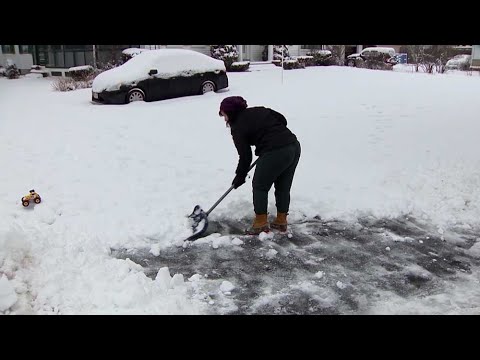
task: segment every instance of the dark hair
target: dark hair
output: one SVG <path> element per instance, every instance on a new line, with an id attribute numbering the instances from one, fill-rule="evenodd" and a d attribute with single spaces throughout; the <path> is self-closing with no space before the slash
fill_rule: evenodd
<path id="1" fill-rule="evenodd" d="M 245 109 L 248 107 L 246 100 L 243 97 L 239 96 L 232 96 L 224 99 L 222 101 L 220 105 L 219 115 L 221 116 L 222 111 L 226 113 L 230 116 L 232 113 L 236 113 Z"/>

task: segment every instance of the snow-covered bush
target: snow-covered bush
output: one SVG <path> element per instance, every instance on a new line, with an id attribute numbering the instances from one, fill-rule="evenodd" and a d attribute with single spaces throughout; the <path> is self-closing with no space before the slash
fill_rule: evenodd
<path id="1" fill-rule="evenodd" d="M 289 58 L 290 57 L 289 52 L 287 45 L 273 45 L 273 59 L 272 63 L 276 65 L 277 66 L 281 66 L 282 54 L 282 50 L 283 52 L 283 56 L 284 60 Z M 262 53 L 262 57 L 263 61 L 267 61 L 268 59 L 268 49 L 269 45 L 265 45 Z"/>
<path id="2" fill-rule="evenodd" d="M 95 72 L 94 68 L 90 65 L 87 65 L 83 66 L 73 67 L 69 68 L 68 72 L 71 78 L 76 81 L 85 81 L 90 79 L 91 77 Z"/>
<path id="3" fill-rule="evenodd" d="M 317 50 L 317 51 L 310 53 L 306 54 L 313 57 L 313 61 L 314 65 L 319 66 L 328 66 L 333 65 L 335 64 L 335 60 L 331 51 L 329 50 Z"/>
<path id="4" fill-rule="evenodd" d="M 7 59 L 7 65 L 5 69 L 5 76 L 9 79 L 15 79 L 19 78 L 20 74 L 20 71 L 15 64 L 11 59 Z"/>
<path id="5" fill-rule="evenodd" d="M 227 71 L 230 71 L 233 63 L 237 62 L 239 55 L 237 49 L 235 45 L 211 45 L 210 51 L 213 58 L 218 59 L 224 61 L 225 66 Z"/>
<path id="6" fill-rule="evenodd" d="M 273 60 L 282 60 L 282 51 L 283 53 L 283 58 L 284 60 L 290 57 L 289 52 L 287 45 L 274 45 L 273 48 Z"/>
<path id="7" fill-rule="evenodd" d="M 79 89 L 90 88 L 92 87 L 93 79 L 93 78 L 86 80 L 74 80 L 73 78 L 65 77 L 57 77 L 52 84 L 52 86 L 55 91 L 59 91 L 63 92 L 75 90 Z"/>
<path id="8" fill-rule="evenodd" d="M 308 55 L 306 56 L 299 56 L 295 58 L 299 61 L 297 62 L 299 62 L 305 66 L 313 66 L 315 65 L 314 58 L 313 56 Z"/>
<path id="9" fill-rule="evenodd" d="M 300 62 L 296 59 L 289 59 L 285 60 L 284 58 L 283 67 L 285 70 L 298 69 L 305 68 L 305 64 Z"/>
<path id="10" fill-rule="evenodd" d="M 243 62 L 235 62 L 231 64 L 229 71 L 236 72 L 242 72 L 248 70 L 250 63 L 251 62 L 245 61 Z"/>

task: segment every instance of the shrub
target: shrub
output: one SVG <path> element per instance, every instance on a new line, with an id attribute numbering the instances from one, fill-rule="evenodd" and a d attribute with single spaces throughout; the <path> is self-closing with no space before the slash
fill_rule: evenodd
<path id="1" fill-rule="evenodd" d="M 19 78 L 20 74 L 20 72 L 18 68 L 17 68 L 15 64 L 11 59 L 7 59 L 7 65 L 5 69 L 5 76 L 9 79 L 15 79 Z"/>
<path id="2" fill-rule="evenodd" d="M 235 45 L 211 45 L 210 51 L 213 58 L 218 59 L 223 61 L 227 70 L 230 71 L 231 65 L 237 61 L 239 56 L 237 49 Z"/>
<path id="3" fill-rule="evenodd" d="M 330 50 L 319 50 L 312 53 L 306 54 L 313 57 L 313 61 L 314 65 L 319 66 L 328 66 L 333 65 L 335 64 L 335 60 Z"/>
<path id="4" fill-rule="evenodd" d="M 313 56 L 308 55 L 306 56 L 300 56 L 296 57 L 299 63 L 303 64 L 305 66 L 313 66 L 315 65 L 314 58 Z"/>
<path id="5" fill-rule="evenodd" d="M 283 53 L 283 57 L 284 61 L 290 57 L 289 52 L 287 45 L 274 45 L 273 48 L 273 60 L 282 60 L 282 51 Z"/>
<path id="6" fill-rule="evenodd" d="M 243 72 L 248 70 L 249 68 L 250 62 L 246 61 L 244 62 L 236 62 L 232 63 L 228 71 L 235 72 Z"/>
<path id="7" fill-rule="evenodd" d="M 272 63 L 276 66 L 281 66 L 282 62 L 282 60 L 272 60 Z"/>
<path id="8" fill-rule="evenodd" d="M 364 59 L 360 57 L 356 58 L 355 61 L 355 66 L 359 68 L 363 68 L 377 70 L 392 70 L 393 68 L 393 64 L 391 64 L 387 63 L 384 57 L 378 56 L 376 57 L 371 57 Z"/>
<path id="9" fill-rule="evenodd" d="M 89 79 L 95 72 L 94 68 L 89 65 L 84 66 L 74 67 L 70 68 L 68 72 L 72 79 L 76 81 L 85 81 Z"/>
<path id="10" fill-rule="evenodd" d="M 296 59 L 288 59 L 283 61 L 283 68 L 286 70 L 296 69 L 305 68 L 305 64 L 304 64 L 300 62 Z"/>
<path id="11" fill-rule="evenodd" d="M 75 90 L 79 89 L 90 88 L 92 87 L 93 80 L 93 76 L 90 77 L 92 78 L 85 80 L 75 80 L 72 78 L 64 77 L 60 77 L 56 78 L 52 84 L 52 86 L 55 91 L 59 91 L 63 92 Z"/>

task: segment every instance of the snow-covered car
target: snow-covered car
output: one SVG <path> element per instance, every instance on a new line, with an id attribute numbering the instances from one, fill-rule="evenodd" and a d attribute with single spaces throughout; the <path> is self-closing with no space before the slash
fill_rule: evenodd
<path id="1" fill-rule="evenodd" d="M 445 66 L 445 70 L 467 70 L 470 68 L 471 60 L 471 55 L 465 54 L 461 54 L 454 56 L 452 59 L 448 60 Z"/>
<path id="2" fill-rule="evenodd" d="M 92 101 L 98 103 L 123 104 L 135 101 L 153 101 L 185 96 L 202 94 L 212 91 L 217 91 L 228 87 L 228 79 L 224 62 L 195 51 L 180 49 L 159 49 L 141 52 L 122 65 L 99 74 L 94 80 L 92 86 Z"/>
<path id="3" fill-rule="evenodd" d="M 394 48 L 382 47 L 368 47 L 364 49 L 359 53 L 355 53 L 348 56 L 347 57 L 345 62 L 347 66 L 353 67 L 357 66 L 357 62 L 360 58 L 365 61 L 371 59 L 382 59 L 386 63 L 394 66 L 397 62 L 395 58 L 396 53 Z"/>

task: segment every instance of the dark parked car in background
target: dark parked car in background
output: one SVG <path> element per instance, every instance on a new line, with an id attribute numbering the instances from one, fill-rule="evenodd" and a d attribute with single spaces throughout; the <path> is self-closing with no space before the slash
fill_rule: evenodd
<path id="1" fill-rule="evenodd" d="M 395 49 L 391 48 L 381 47 L 367 47 L 359 53 L 352 54 L 347 57 L 345 61 L 347 66 L 356 67 L 364 67 L 369 62 L 382 63 L 386 66 L 392 66 L 398 63 L 395 57 L 396 54 Z"/>
<path id="2" fill-rule="evenodd" d="M 97 103 L 116 104 L 123 104 L 135 101 L 153 101 L 186 96 L 203 94 L 207 92 L 220 90 L 228 87 L 228 79 L 223 61 L 214 59 L 208 56 L 195 51 L 179 49 L 161 49 L 157 50 L 148 50 L 137 55 L 122 65 L 99 74 L 94 80 L 92 86 L 92 101 Z"/>

